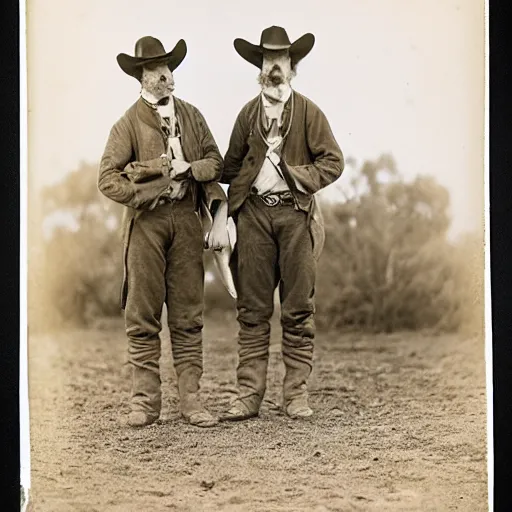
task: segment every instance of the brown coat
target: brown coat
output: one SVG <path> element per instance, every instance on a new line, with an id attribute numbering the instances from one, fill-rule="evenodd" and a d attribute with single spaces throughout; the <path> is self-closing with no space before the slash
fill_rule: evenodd
<path id="1" fill-rule="evenodd" d="M 133 221 L 138 212 L 154 208 L 159 198 L 166 191 L 171 179 L 163 174 L 163 161 L 159 156 L 166 152 L 166 137 L 162 130 L 158 113 L 151 109 L 140 97 L 112 127 L 100 164 L 98 180 L 98 189 L 107 197 L 125 206 L 122 225 L 122 235 L 124 243 L 124 276 L 122 296 L 122 307 L 124 308 L 126 296 L 126 257 Z M 211 220 L 210 213 L 220 202 L 226 200 L 226 196 L 217 181 L 221 175 L 223 160 L 214 139 L 203 116 L 196 107 L 178 98 L 174 98 L 177 118 L 180 127 L 182 148 L 185 158 L 191 165 L 191 186 L 197 200 L 197 211 L 201 213 L 205 232 L 209 229 Z M 137 176 L 137 180 L 129 179 L 128 175 Z"/>
<path id="2" fill-rule="evenodd" d="M 334 137 L 326 117 L 319 107 L 310 100 L 294 90 L 285 107 L 283 114 L 283 125 L 285 129 L 291 121 L 290 130 L 283 143 L 280 167 L 287 182 L 301 209 L 310 213 L 310 228 L 313 240 L 315 257 L 318 258 L 323 247 L 324 237 L 324 224 L 320 209 L 314 198 L 314 194 L 336 180 L 341 174 L 344 168 L 344 160 L 342 152 Z M 267 148 L 258 130 L 258 115 L 261 99 L 260 94 L 244 106 L 237 117 L 230 140 L 229 147 L 224 160 L 224 169 L 221 182 L 229 184 L 229 211 L 234 217 L 245 200 L 265 158 Z M 297 190 L 293 183 L 292 176 L 302 185 L 306 193 Z M 291 108 L 293 98 L 293 115 Z"/>

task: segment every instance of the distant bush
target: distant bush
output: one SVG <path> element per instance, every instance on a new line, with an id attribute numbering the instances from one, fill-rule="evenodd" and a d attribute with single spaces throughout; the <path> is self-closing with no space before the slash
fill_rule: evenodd
<path id="1" fill-rule="evenodd" d="M 392 157 L 385 156 L 374 162 L 365 162 L 345 189 L 351 191 L 341 204 L 323 204 L 326 227 L 326 244 L 318 266 L 317 289 L 317 325 L 322 328 L 350 328 L 389 332 L 399 330 L 433 329 L 439 331 L 481 328 L 481 320 L 476 320 L 483 311 L 483 241 L 471 236 L 456 245 L 448 241 L 446 235 L 450 224 L 448 191 L 429 177 L 421 176 L 407 184 L 397 172 Z"/>
<path id="2" fill-rule="evenodd" d="M 46 221 L 33 226 L 31 232 L 34 242 L 30 244 L 29 257 L 29 305 L 31 309 L 34 328 L 41 327 L 86 326 L 94 317 L 119 315 L 119 303 L 122 274 L 122 246 L 118 231 L 123 207 L 100 196 L 96 184 L 97 167 L 83 164 L 78 170 L 68 175 L 64 181 L 44 190 L 41 199 L 41 210 L 37 217 L 48 220 L 57 218 L 68 224 L 49 226 Z"/>
<path id="3" fill-rule="evenodd" d="M 339 202 L 321 201 L 326 224 L 326 244 L 318 266 L 316 304 L 318 328 L 352 329 L 390 332 L 407 329 L 460 330 L 470 331 L 481 330 L 483 323 L 483 241 L 477 237 L 467 237 L 454 244 L 447 241 L 449 197 L 448 191 L 429 177 L 419 177 L 407 184 L 398 173 L 391 157 L 385 156 L 373 162 L 366 162 L 352 173 L 354 179 L 330 186 L 330 196 L 339 191 Z M 46 189 L 43 193 L 41 211 L 31 215 L 29 266 L 29 315 L 31 328 L 61 328 L 65 326 L 87 325 L 101 316 L 120 316 L 120 292 L 122 277 L 122 243 L 119 235 L 122 207 L 103 197 L 96 188 L 97 166 L 83 164 L 62 182 Z M 205 282 L 205 313 L 234 312 L 235 303 L 220 283 L 210 254 L 205 254 L 205 264 L 209 279 Z M 73 219 L 74 226 L 57 227 L 43 239 L 41 219 L 50 219 L 57 212 Z"/>

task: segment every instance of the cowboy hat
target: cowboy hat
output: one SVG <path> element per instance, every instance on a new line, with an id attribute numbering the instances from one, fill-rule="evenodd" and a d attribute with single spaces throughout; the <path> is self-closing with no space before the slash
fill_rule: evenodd
<path id="1" fill-rule="evenodd" d="M 291 43 L 285 29 L 277 26 L 272 26 L 262 31 L 259 45 L 252 44 L 245 40 L 240 38 L 234 39 L 234 47 L 238 54 L 247 61 L 261 69 L 263 61 L 263 50 L 283 50 L 288 49 L 292 64 L 295 65 L 307 55 L 313 47 L 315 42 L 315 38 L 313 34 L 309 33 L 305 34 L 295 41 Z"/>
<path id="2" fill-rule="evenodd" d="M 130 56 L 126 54 L 122 53 L 117 56 L 117 62 L 123 71 L 140 81 L 142 74 L 142 69 L 144 65 L 155 63 L 166 63 L 172 72 L 179 66 L 185 57 L 187 52 L 187 47 L 185 41 L 181 38 L 170 52 L 166 52 L 162 43 L 156 38 L 150 36 L 146 36 L 139 39 L 135 45 L 135 56 Z"/>

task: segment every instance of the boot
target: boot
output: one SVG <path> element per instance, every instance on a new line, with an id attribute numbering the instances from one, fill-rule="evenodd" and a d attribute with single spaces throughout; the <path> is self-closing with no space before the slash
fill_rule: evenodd
<path id="1" fill-rule="evenodd" d="M 207 410 L 201 403 L 199 396 L 199 383 L 202 372 L 201 368 L 193 367 L 181 371 L 177 370 L 178 378 L 178 390 L 180 401 L 180 408 L 183 418 L 192 425 L 200 427 L 211 427 L 217 424 L 218 420 L 210 414 Z"/>
<path id="2" fill-rule="evenodd" d="M 305 383 L 298 388 L 294 388 L 294 392 L 292 395 L 289 389 L 289 382 L 284 384 L 284 398 L 283 400 L 285 413 L 292 419 L 306 418 L 313 415 L 313 411 L 309 406 L 307 389 Z"/>
<path id="3" fill-rule="evenodd" d="M 161 408 L 161 384 L 158 366 L 155 368 L 151 368 L 132 365 L 132 372 L 131 411 L 127 418 L 128 425 L 132 427 L 143 427 L 151 424 L 158 420 Z"/>
<path id="4" fill-rule="evenodd" d="M 259 411 L 266 389 L 266 385 L 268 361 L 268 353 L 265 357 L 261 357 L 240 362 L 237 369 L 237 378 L 239 390 L 239 395 L 228 410 L 223 415 L 221 419 L 225 421 L 237 421 L 249 419 L 259 415 Z"/>
<path id="5" fill-rule="evenodd" d="M 300 367 L 295 361 L 296 367 L 287 366 L 283 387 L 283 402 L 285 411 L 288 416 L 294 419 L 309 417 L 314 413 L 308 404 L 307 379 L 311 371 L 311 367 L 306 364 L 300 364 Z"/>
<path id="6" fill-rule="evenodd" d="M 308 404 L 307 382 L 312 370 L 313 347 L 312 340 L 306 338 L 299 343 L 290 341 L 285 338 L 283 341 L 283 359 L 286 371 L 283 383 L 283 403 L 286 414 L 290 417 L 295 419 L 309 417 L 314 413 Z"/>

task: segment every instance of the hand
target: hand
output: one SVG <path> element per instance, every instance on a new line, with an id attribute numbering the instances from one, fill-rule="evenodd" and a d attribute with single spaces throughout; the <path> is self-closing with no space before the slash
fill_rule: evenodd
<path id="1" fill-rule="evenodd" d="M 223 202 L 219 207 L 214 217 L 212 227 L 207 239 L 207 248 L 217 251 L 230 246 L 230 242 L 227 227 L 227 215 L 228 211 L 226 202 Z"/>
<path id="2" fill-rule="evenodd" d="M 162 173 L 165 177 L 170 175 L 171 168 L 171 164 L 169 159 L 166 153 L 163 153 L 160 157 L 162 161 Z"/>
<path id="3" fill-rule="evenodd" d="M 173 178 L 179 177 L 181 175 L 187 172 L 190 168 L 190 163 L 187 162 L 182 160 L 173 159 L 172 161 L 171 159 L 171 166 L 170 177 Z"/>

